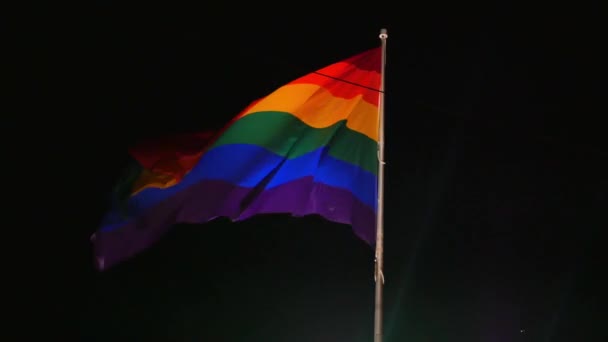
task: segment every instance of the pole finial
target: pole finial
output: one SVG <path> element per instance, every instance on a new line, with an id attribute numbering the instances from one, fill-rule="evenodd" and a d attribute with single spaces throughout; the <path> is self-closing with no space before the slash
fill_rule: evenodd
<path id="1" fill-rule="evenodd" d="M 387 29 L 383 28 L 380 31 L 379 38 L 382 39 L 386 39 L 388 38 Z"/>

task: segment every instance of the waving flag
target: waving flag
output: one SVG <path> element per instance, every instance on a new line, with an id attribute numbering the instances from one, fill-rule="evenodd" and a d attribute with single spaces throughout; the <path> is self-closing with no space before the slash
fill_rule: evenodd
<path id="1" fill-rule="evenodd" d="M 135 165 L 116 189 L 116 200 L 93 239 L 98 268 L 105 269 L 138 253 L 154 244 L 174 223 L 203 223 L 219 217 L 241 220 L 263 213 L 287 213 L 297 216 L 316 214 L 332 221 L 351 225 L 355 234 L 374 245 L 377 201 L 378 143 L 378 105 L 380 82 L 381 50 L 377 47 L 294 80 L 252 104 L 216 135 L 205 133 L 178 136 L 174 139 L 142 144 L 130 150 Z"/>

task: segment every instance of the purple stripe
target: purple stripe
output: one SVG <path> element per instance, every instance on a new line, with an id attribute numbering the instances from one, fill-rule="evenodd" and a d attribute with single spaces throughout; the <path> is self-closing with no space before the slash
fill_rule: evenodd
<path id="1" fill-rule="evenodd" d="M 262 192 L 247 207 L 242 213 L 239 207 L 254 190 L 250 188 L 239 187 L 223 181 L 204 181 L 188 188 L 156 206 L 134 221 L 128 223 L 116 230 L 95 233 L 93 240 L 98 269 L 106 269 L 137 254 L 157 242 L 175 223 L 205 223 L 217 217 L 227 217 L 233 220 L 244 220 L 257 214 L 270 213 L 287 213 L 297 216 L 317 214 L 331 221 L 352 225 L 355 234 L 373 246 L 375 239 L 375 214 L 373 210 L 355 198 L 349 191 L 319 183 L 313 182 L 313 177 L 305 177 Z"/>

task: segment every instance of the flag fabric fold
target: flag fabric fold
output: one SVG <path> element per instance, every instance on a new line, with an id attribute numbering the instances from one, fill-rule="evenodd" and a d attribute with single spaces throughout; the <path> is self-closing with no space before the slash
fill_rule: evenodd
<path id="1" fill-rule="evenodd" d="M 240 221 L 262 213 L 286 213 L 296 216 L 316 214 L 335 222 L 349 224 L 360 238 L 373 245 L 375 240 L 375 222 L 377 202 L 377 176 L 378 110 L 381 52 L 377 47 L 289 82 L 263 98 L 252 103 L 218 133 L 207 132 L 182 135 L 162 140 L 142 143 L 129 150 L 134 166 L 115 190 L 113 206 L 105 216 L 99 229 L 93 236 L 94 251 L 98 269 L 106 269 L 137 254 L 157 242 L 175 223 L 204 223 L 221 216 Z"/>

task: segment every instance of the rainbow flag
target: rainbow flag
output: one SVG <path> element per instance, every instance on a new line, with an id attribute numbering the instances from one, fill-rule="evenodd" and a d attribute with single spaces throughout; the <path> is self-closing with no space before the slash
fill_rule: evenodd
<path id="1" fill-rule="evenodd" d="M 328 66 L 292 81 L 250 105 L 217 134 L 206 133 L 188 134 L 138 145 L 130 150 L 134 162 L 128 173 L 115 189 L 115 203 L 92 238 L 98 269 L 105 269 L 133 256 L 154 244 L 176 223 L 204 223 L 221 216 L 240 221 L 264 213 L 286 213 L 296 216 L 315 214 L 332 221 L 351 225 L 355 233 L 362 239 L 373 245 L 375 241 L 375 223 L 377 203 L 378 139 L 378 107 L 380 80 L 381 49 L 375 48 Z"/>

